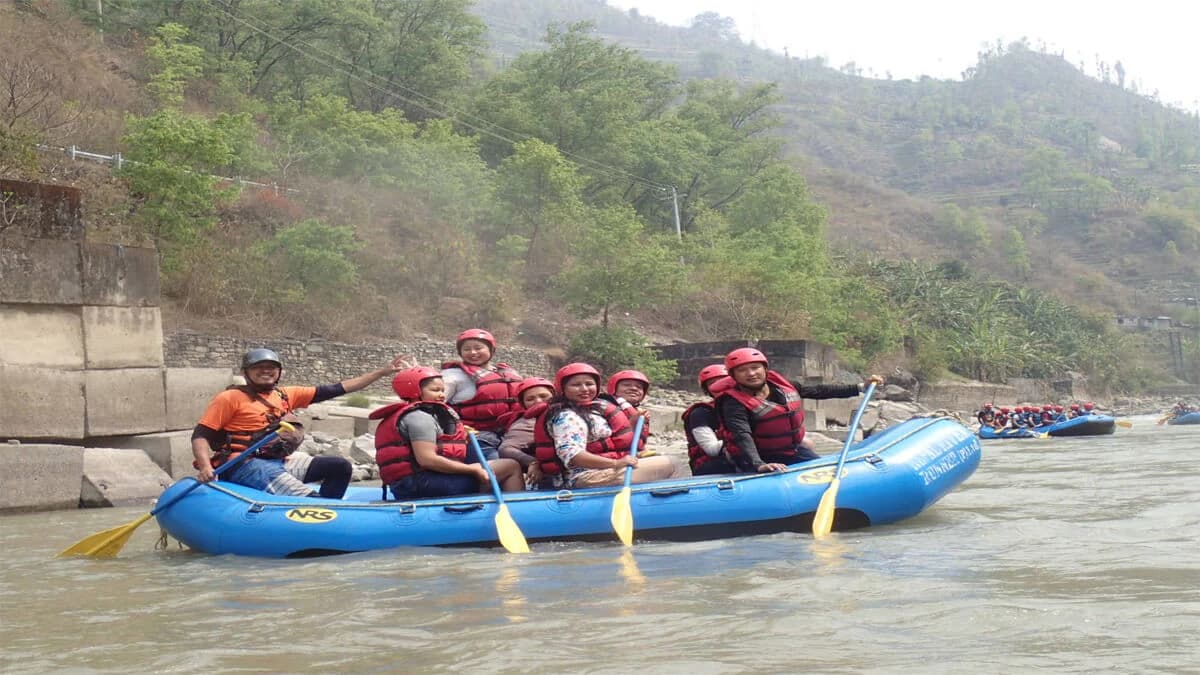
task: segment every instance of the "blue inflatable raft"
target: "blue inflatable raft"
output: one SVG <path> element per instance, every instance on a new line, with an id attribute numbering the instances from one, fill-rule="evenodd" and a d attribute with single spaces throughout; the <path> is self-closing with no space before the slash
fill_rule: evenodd
<path id="1" fill-rule="evenodd" d="M 1166 423 L 1170 425 L 1181 425 L 1200 424 L 1200 411 L 1196 412 L 1192 412 L 1179 416 L 1168 419 Z"/>
<path id="2" fill-rule="evenodd" d="M 490 494 L 405 502 L 381 501 L 380 487 L 352 487 L 343 500 L 283 498 L 231 483 L 216 482 L 195 490 L 156 516 L 162 529 L 191 548 L 211 554 L 233 554 L 274 558 L 318 556 L 405 546 L 498 545 L 494 519 L 498 506 Z M 834 454 L 768 474 L 695 477 L 633 486 L 631 501 L 636 538 L 688 541 L 789 531 L 809 532 L 816 508 L 832 477 L 838 455 Z M 979 440 L 961 424 L 946 418 L 916 418 L 880 432 L 852 447 L 843 470 L 834 524 L 840 530 L 899 521 L 922 512 L 969 477 L 982 457 Z M 568 491 L 505 493 L 510 514 L 529 541 L 566 540 L 616 541 L 610 521 L 613 499 L 619 487 Z M 168 488 L 159 499 L 163 502 L 194 483 L 189 477 Z"/>
<path id="3" fill-rule="evenodd" d="M 1116 421 L 1114 417 L 1106 415 L 1090 414 L 1077 417 L 1054 423 L 1033 428 L 1004 428 L 998 429 L 983 425 L 978 432 L 979 437 L 984 439 L 1028 438 L 1041 437 L 1048 435 L 1054 437 L 1109 435 L 1115 433 Z"/>

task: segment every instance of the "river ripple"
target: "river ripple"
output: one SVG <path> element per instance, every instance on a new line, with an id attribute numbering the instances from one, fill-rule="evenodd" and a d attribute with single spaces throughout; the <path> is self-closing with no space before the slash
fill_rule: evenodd
<path id="1" fill-rule="evenodd" d="M 500 550 L 403 549 L 312 560 L 274 561 L 154 551 L 155 523 L 145 523 L 116 560 L 56 560 L 52 555 L 85 535 L 135 519 L 143 509 L 109 509 L 0 517 L 0 670 L 6 673 L 266 671 L 409 672 L 569 672 L 624 673 L 643 668 L 663 673 L 820 672 L 959 673 L 973 671 L 1131 672 L 1200 673 L 1196 634 L 1200 627 L 1200 427 L 1158 427 L 1152 418 L 1138 418 L 1134 428 L 1106 438 L 987 441 L 977 474 L 923 516 L 897 524 L 836 535 L 825 541 L 790 534 L 691 544 L 644 543 L 629 554 L 614 544 L 539 544 L 529 556 L 508 556 Z"/>

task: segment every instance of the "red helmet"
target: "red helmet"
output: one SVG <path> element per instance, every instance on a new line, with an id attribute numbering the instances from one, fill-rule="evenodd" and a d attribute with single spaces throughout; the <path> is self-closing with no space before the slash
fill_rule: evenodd
<path id="1" fill-rule="evenodd" d="M 616 385 L 622 380 L 633 380 L 641 383 L 647 393 L 650 387 L 650 382 L 646 376 L 641 372 L 636 370 L 623 370 L 614 374 L 609 378 L 606 389 L 607 393 L 611 395 L 616 395 Z"/>
<path id="2" fill-rule="evenodd" d="M 1064 409 L 1062 405 L 1054 405 L 1053 409 L 1055 413 L 1056 412 L 1062 412 Z"/>
<path id="3" fill-rule="evenodd" d="M 711 379 L 728 376 L 728 372 L 726 368 L 723 364 L 713 364 L 704 367 L 699 371 L 698 378 L 699 385 L 703 388 L 705 382 Z"/>
<path id="4" fill-rule="evenodd" d="M 986 403 L 981 407 L 985 410 L 989 410 L 994 406 L 990 403 Z"/>
<path id="5" fill-rule="evenodd" d="M 415 401 L 421 399 L 421 386 L 424 381 L 436 377 L 441 377 L 441 371 L 432 368 L 420 366 L 402 370 L 397 373 L 393 379 L 392 386 L 396 395 L 405 400 Z"/>
<path id="6" fill-rule="evenodd" d="M 1001 407 L 1000 410 L 1001 413 L 1005 413 L 1006 414 L 1011 412 L 1009 407 Z"/>
<path id="7" fill-rule="evenodd" d="M 750 363 L 762 363 L 765 367 L 769 362 L 765 355 L 759 350 L 752 348 L 740 348 L 732 351 L 727 354 L 724 359 L 724 366 L 728 371 L 732 371 L 738 366 Z"/>
<path id="8" fill-rule="evenodd" d="M 1095 407 L 1093 403 L 1089 402 L 1084 404 L 1084 408 L 1087 410 L 1091 410 Z"/>
<path id="9" fill-rule="evenodd" d="M 1042 411 L 1047 412 L 1054 410 L 1052 405 L 1043 405 L 1042 407 Z"/>
<path id="10" fill-rule="evenodd" d="M 464 331 L 459 334 L 456 339 L 456 351 L 458 351 L 463 341 L 470 339 L 479 340 L 484 342 L 489 345 L 490 350 L 494 353 L 496 348 L 496 342 L 494 336 L 489 332 L 483 329 L 473 328 Z"/>
<path id="11" fill-rule="evenodd" d="M 715 397 L 721 393 L 730 389 L 734 388 L 736 384 L 732 377 L 725 376 L 717 379 L 710 384 L 707 388 L 707 390 L 711 396 Z"/>
<path id="12" fill-rule="evenodd" d="M 563 385 L 566 380 L 572 376 L 580 374 L 587 374 L 592 375 L 599 389 L 601 382 L 601 376 L 599 371 L 589 364 L 580 362 L 565 365 L 557 371 L 554 382 L 554 389 L 559 392 L 563 391 Z"/>
<path id="13" fill-rule="evenodd" d="M 1071 404 L 1070 407 L 1070 409 L 1074 410 L 1078 410 L 1080 408 L 1079 404 Z"/>
<path id="14" fill-rule="evenodd" d="M 518 385 L 516 391 L 516 397 L 519 403 L 521 401 L 525 392 L 529 389 L 537 387 L 548 387 L 552 392 L 556 391 L 554 383 L 544 378 L 538 377 L 529 377 L 521 381 Z"/>

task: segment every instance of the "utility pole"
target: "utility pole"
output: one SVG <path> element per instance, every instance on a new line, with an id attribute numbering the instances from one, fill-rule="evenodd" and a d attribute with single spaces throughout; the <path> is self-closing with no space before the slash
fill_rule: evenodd
<path id="1" fill-rule="evenodd" d="M 100 39 L 103 44 L 104 40 L 103 10 L 103 0 L 97 0 L 96 4 L 97 8 L 98 22 L 98 30 Z"/>
<path id="2" fill-rule="evenodd" d="M 682 236 L 679 209 L 678 194 L 676 186 L 672 185 L 671 188 L 673 205 L 674 225 L 678 240 L 682 243 Z"/>

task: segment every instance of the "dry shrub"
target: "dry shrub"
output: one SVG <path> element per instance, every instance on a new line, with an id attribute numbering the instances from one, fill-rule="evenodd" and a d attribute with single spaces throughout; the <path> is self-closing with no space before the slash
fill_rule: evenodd
<path id="1" fill-rule="evenodd" d="M 110 154 L 118 148 L 125 111 L 142 109 L 145 105 L 135 82 L 125 74 L 124 64 L 132 59 L 129 55 L 101 44 L 95 31 L 83 26 L 73 14 L 61 4 L 49 1 L 32 3 L 33 10 L 18 10 L 11 2 L 0 5 L 0 89 L 0 125 L 33 133 L 44 143 L 61 146 L 77 145 L 83 149 Z"/>

